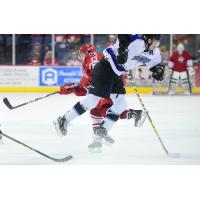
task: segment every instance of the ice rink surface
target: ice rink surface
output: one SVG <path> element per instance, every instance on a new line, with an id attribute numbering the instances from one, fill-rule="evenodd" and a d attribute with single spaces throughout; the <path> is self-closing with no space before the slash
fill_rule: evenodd
<path id="1" fill-rule="evenodd" d="M 55 95 L 34 103 L 10 111 L 4 104 L 2 100 L 5 96 L 10 100 L 11 104 L 16 105 L 44 95 L 43 93 L 22 93 L 1 93 L 0 106 L 0 119 L 1 129 L 4 133 L 21 141 L 53 157 L 60 158 L 64 157 L 68 155 L 73 155 L 73 159 L 65 163 L 61 163 L 61 165 L 86 164 L 194 164 L 192 165 L 200 164 L 200 96 L 163 96 L 141 95 L 144 103 L 149 112 L 162 140 L 170 153 L 181 153 L 181 158 L 168 158 L 151 127 L 147 119 L 143 127 L 139 128 L 135 128 L 132 120 L 119 120 L 110 133 L 111 136 L 115 139 L 115 143 L 109 147 L 104 145 L 102 153 L 90 153 L 87 147 L 92 139 L 92 128 L 89 113 L 85 114 L 72 122 L 67 136 L 60 138 L 54 129 L 52 121 L 72 107 L 81 97 L 77 97 L 73 95 L 63 96 L 59 95 Z M 0 164 L 29 164 L 27 165 L 59 164 L 48 159 L 8 139 L 3 137 L 3 144 L 0 144 Z M 135 94 L 131 94 L 126 96 L 130 108 L 140 109 L 141 106 Z"/>

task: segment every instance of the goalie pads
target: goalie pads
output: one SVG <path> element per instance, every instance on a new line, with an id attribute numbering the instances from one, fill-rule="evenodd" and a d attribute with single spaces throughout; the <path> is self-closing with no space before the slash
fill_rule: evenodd
<path id="1" fill-rule="evenodd" d="M 186 94 L 190 94 L 192 90 L 189 78 L 188 73 L 187 71 L 181 72 L 173 71 L 170 79 L 169 90 L 169 95 L 174 95 L 176 92 L 176 88 L 180 77 L 181 83 L 182 81 L 182 85 L 184 89 L 184 93 Z"/>

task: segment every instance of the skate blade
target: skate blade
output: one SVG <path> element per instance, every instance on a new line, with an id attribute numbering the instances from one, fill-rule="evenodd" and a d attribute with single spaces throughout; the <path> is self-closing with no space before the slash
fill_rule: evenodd
<path id="1" fill-rule="evenodd" d="M 182 156 L 178 153 L 168 153 L 168 155 L 167 156 L 171 158 L 180 158 Z"/>
<path id="2" fill-rule="evenodd" d="M 138 122 L 136 126 L 136 127 L 140 128 L 144 123 L 147 117 L 147 113 L 145 110 L 142 115 L 140 122 L 139 120 Z"/>
<path id="3" fill-rule="evenodd" d="M 88 148 L 92 149 L 99 148 L 103 147 L 102 146 L 102 143 L 94 143 L 94 142 L 90 144 L 89 143 Z"/>
<path id="4" fill-rule="evenodd" d="M 185 96 L 190 96 L 192 94 L 190 93 L 184 93 Z"/>
<path id="5" fill-rule="evenodd" d="M 101 136 L 103 140 L 104 145 L 105 144 L 108 145 L 109 144 L 110 145 L 114 143 L 116 141 L 113 139 L 109 136 L 110 137 L 107 137 L 103 135 Z"/>
<path id="6" fill-rule="evenodd" d="M 108 146 L 112 146 L 112 143 L 113 145 L 115 141 L 113 139 L 111 140 L 107 141 L 109 140 L 104 140 L 103 139 L 102 144 Z"/>
<path id="7" fill-rule="evenodd" d="M 102 149 L 100 148 L 96 148 L 94 149 L 88 148 L 89 152 L 92 153 L 102 153 Z"/>
<path id="8" fill-rule="evenodd" d="M 55 128 L 56 132 L 59 137 L 64 137 L 64 136 L 60 131 L 59 126 L 57 122 L 58 121 L 53 121 L 53 124 Z"/>
<path id="9" fill-rule="evenodd" d="M 115 141 L 113 140 L 103 140 L 103 144 L 107 145 L 108 146 L 114 144 Z"/>
<path id="10" fill-rule="evenodd" d="M 101 153 L 102 152 L 101 147 L 102 149 L 102 142 L 101 144 L 99 143 L 95 145 L 93 142 L 92 144 L 88 145 L 88 148 L 89 152 L 94 153 Z"/>

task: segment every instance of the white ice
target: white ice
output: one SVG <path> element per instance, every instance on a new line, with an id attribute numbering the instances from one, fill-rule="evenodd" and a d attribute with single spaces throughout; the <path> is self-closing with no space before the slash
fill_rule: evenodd
<path id="1" fill-rule="evenodd" d="M 10 111 L 1 100 L 6 97 L 10 100 L 11 104 L 16 105 L 44 95 L 43 93 L 22 93 L 1 93 L 0 106 L 0 119 L 1 129 L 4 133 L 21 141 L 53 157 L 60 158 L 64 157 L 68 155 L 72 155 L 73 159 L 65 163 L 60 163 L 69 165 L 74 164 L 200 164 L 200 96 L 172 96 L 174 97 L 163 96 L 141 95 L 145 105 L 148 110 L 157 130 L 167 149 L 171 153 L 181 153 L 181 158 L 171 158 L 167 157 L 156 135 L 152 129 L 150 124 L 147 119 L 144 126 L 140 128 L 135 128 L 132 120 L 119 120 L 110 133 L 115 140 L 115 144 L 110 147 L 104 146 L 102 153 L 90 153 L 87 147 L 92 138 L 92 131 L 91 122 L 88 112 L 72 122 L 67 136 L 60 138 L 56 133 L 53 126 L 52 121 L 72 107 L 81 97 L 77 97 L 73 95 L 63 96 L 59 95 L 55 95 L 34 103 Z M 0 144 L 0 164 L 58 164 L 10 140 L 3 137 L 3 144 Z M 141 106 L 135 94 L 127 95 L 128 104 L 130 108 L 140 109 Z"/>

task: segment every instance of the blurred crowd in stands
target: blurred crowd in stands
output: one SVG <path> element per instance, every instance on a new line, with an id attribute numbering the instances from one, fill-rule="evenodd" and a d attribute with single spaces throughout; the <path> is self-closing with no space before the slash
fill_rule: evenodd
<path id="1" fill-rule="evenodd" d="M 54 43 L 52 43 L 52 35 L 48 34 L 15 34 L 15 54 L 16 60 L 15 65 L 52 65 L 53 61 L 52 60 L 52 44 L 56 45 L 55 46 L 55 54 L 54 65 L 72 66 L 81 65 L 81 62 L 78 57 L 78 52 L 81 45 L 85 43 L 90 43 L 91 39 L 91 34 L 54 34 Z M 0 34 L 0 64 L 8 65 L 12 65 L 12 44 L 13 40 L 12 38 L 12 34 Z M 115 43 L 117 35 L 111 34 L 95 34 L 94 37 L 94 44 L 99 52 L 102 52 L 104 48 L 110 45 Z"/>
<path id="2" fill-rule="evenodd" d="M 78 57 L 78 51 L 81 45 L 87 43 L 91 42 L 91 34 L 55 34 L 54 36 L 50 34 L 15 34 L 14 39 L 12 34 L 0 34 L 0 65 L 13 65 L 13 52 L 12 45 L 14 40 L 15 44 L 15 65 L 57 65 L 69 66 L 82 65 Z M 200 43 L 200 35 L 179 34 L 173 35 L 173 50 L 175 49 L 177 44 L 181 42 L 183 43 L 185 47 L 190 53 L 192 55 L 197 58 L 200 57 Z M 113 44 L 116 40 L 117 35 L 113 34 L 93 34 L 93 42 L 98 51 L 102 52 L 104 48 Z M 164 63 L 168 63 L 170 56 L 170 34 L 163 34 L 162 36 L 160 48 Z M 52 50 L 52 45 L 55 47 Z M 55 55 L 55 57 L 51 55 Z M 54 58 L 52 61 L 52 57 Z"/>

